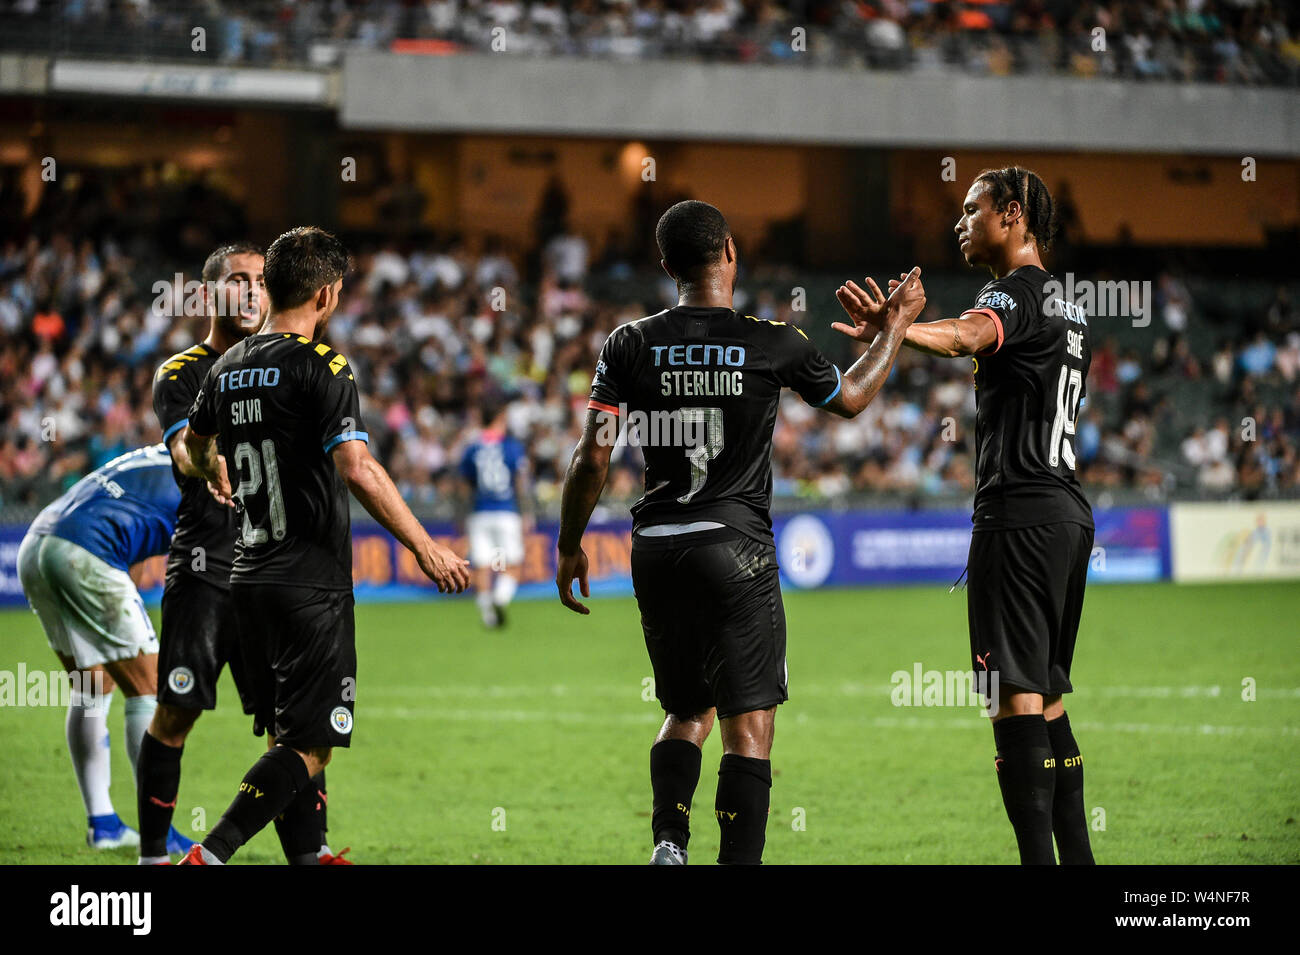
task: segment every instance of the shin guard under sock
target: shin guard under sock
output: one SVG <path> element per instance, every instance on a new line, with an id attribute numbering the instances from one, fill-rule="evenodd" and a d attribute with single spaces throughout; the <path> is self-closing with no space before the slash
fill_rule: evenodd
<path id="1" fill-rule="evenodd" d="M 139 759 L 137 765 L 137 802 L 140 838 L 140 856 L 145 857 L 160 857 L 166 855 L 166 843 L 172 821 L 180 781 L 183 747 L 168 746 L 146 732 L 142 739 Z"/>
<path id="2" fill-rule="evenodd" d="M 1045 721 L 1041 713 L 1001 718 L 993 726 L 997 751 L 995 766 L 1005 808 L 1016 835 L 1022 864 L 1055 864 L 1052 837 L 1052 809 L 1056 775 L 1054 759 Z"/>
<path id="3" fill-rule="evenodd" d="M 241 782 L 237 795 L 217 824 L 203 841 L 203 845 L 224 864 L 236 850 L 286 809 L 300 791 L 311 785 L 306 766 L 300 754 L 287 747 L 278 744 L 257 760 Z"/>
<path id="4" fill-rule="evenodd" d="M 1082 756 L 1069 724 L 1068 714 L 1047 722 L 1047 729 L 1056 762 L 1056 772 L 1053 806 L 1053 828 L 1061 865 L 1090 865 L 1095 863 L 1090 846 L 1088 824 L 1083 795 L 1084 777 Z"/>
<path id="5" fill-rule="evenodd" d="M 690 808 L 700 775 L 702 754 L 700 748 L 688 740 L 678 739 L 666 739 L 654 745 L 650 752 L 650 772 L 653 796 L 652 833 L 654 845 L 667 840 L 685 851 L 690 837 Z"/>
<path id="6" fill-rule="evenodd" d="M 718 864 L 761 864 L 770 799 L 771 779 L 771 764 L 769 760 L 726 754 L 721 759 L 715 809 L 721 832 Z"/>

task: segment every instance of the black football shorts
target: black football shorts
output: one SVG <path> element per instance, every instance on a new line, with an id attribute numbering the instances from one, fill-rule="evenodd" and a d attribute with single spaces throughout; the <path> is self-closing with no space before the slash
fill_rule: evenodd
<path id="1" fill-rule="evenodd" d="M 271 732 L 279 743 L 301 750 L 319 747 L 349 747 L 353 728 L 356 664 L 353 592 L 349 590 L 328 590 L 301 586 L 231 582 L 231 590 L 254 701 L 254 733 Z"/>
<path id="2" fill-rule="evenodd" d="M 218 679 L 223 668 L 228 665 L 245 713 L 253 713 L 253 703 L 244 666 L 230 594 L 213 584 L 189 573 L 174 572 L 165 581 L 161 610 L 162 621 L 158 665 L 158 701 L 171 706 L 210 711 L 216 707 Z"/>
<path id="3" fill-rule="evenodd" d="M 769 708 L 787 700 L 786 629 L 775 547 L 727 527 L 661 538 L 632 535 L 631 571 L 659 701 L 666 712 L 683 718 L 696 715 L 716 706 L 719 719 Z"/>
<path id="4" fill-rule="evenodd" d="M 1051 696 L 1071 692 L 1070 672 L 1081 614 L 1094 533 L 1093 529 L 1071 521 L 1022 528 L 975 530 L 969 550 L 968 615 L 972 667 L 979 687 L 988 674 L 997 672 L 999 688 L 1014 687 Z"/>

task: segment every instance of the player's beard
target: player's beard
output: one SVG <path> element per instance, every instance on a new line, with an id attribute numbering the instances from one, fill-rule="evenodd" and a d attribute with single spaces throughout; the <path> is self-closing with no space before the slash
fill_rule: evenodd
<path id="1" fill-rule="evenodd" d="M 215 327 L 232 342 L 244 339 L 254 333 L 257 330 L 242 323 L 243 314 L 237 314 L 233 316 L 223 315 L 214 316 L 212 320 Z M 259 317 L 258 326 L 262 323 Z"/>

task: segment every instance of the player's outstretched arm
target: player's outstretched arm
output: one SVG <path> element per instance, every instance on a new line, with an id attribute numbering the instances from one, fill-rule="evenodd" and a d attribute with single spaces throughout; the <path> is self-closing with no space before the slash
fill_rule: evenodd
<path id="1" fill-rule="evenodd" d="M 592 409 L 588 411 L 582 436 L 572 458 L 565 480 L 562 496 L 561 523 L 557 546 L 557 572 L 556 583 L 561 602 L 570 609 L 581 614 L 589 614 L 591 610 L 572 595 L 572 581 L 577 579 L 583 597 L 590 597 L 587 558 L 581 547 L 581 539 L 607 479 L 609 462 L 614 442 L 600 440 L 599 435 L 607 432 L 600 427 L 600 416 L 615 417 L 611 413 Z"/>
<path id="2" fill-rule="evenodd" d="M 907 328 L 904 344 L 917 351 L 941 357 L 954 357 L 975 355 L 997 344 L 998 334 L 995 322 L 982 311 L 967 311 L 957 318 L 911 325 Z M 883 323 L 879 288 L 868 278 L 869 289 L 863 289 L 851 280 L 837 291 L 837 298 L 856 326 L 869 325 L 879 329 Z M 889 287 L 892 295 L 903 283 L 898 280 L 890 280 Z"/>
<path id="3" fill-rule="evenodd" d="M 845 418 L 853 418 L 867 407 L 883 386 L 904 342 L 910 326 L 925 307 L 926 298 L 918 266 L 898 284 L 886 300 L 874 282 L 868 279 L 872 293 L 857 289 L 864 297 L 863 304 L 855 310 L 844 307 L 855 324 L 833 323 L 832 328 L 860 341 L 871 341 L 869 348 L 843 375 L 841 389 L 822 407 Z M 837 291 L 837 296 L 844 304 L 847 285 Z"/>
<path id="4" fill-rule="evenodd" d="M 406 504 L 384 468 L 374 459 L 365 443 L 356 439 L 339 443 L 331 454 L 336 468 L 351 492 L 374 518 L 416 557 L 422 571 L 437 584 L 440 592 L 462 592 L 469 584 L 469 563 L 449 549 L 432 540 Z"/>

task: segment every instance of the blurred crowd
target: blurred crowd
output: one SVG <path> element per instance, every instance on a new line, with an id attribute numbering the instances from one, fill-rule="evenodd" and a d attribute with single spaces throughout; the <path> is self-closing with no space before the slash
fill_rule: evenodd
<path id="1" fill-rule="evenodd" d="M 692 57 L 725 62 L 786 62 L 833 67 L 965 72 L 996 75 L 1053 72 L 1160 80 L 1295 85 L 1300 74 L 1300 10 L 1283 0 L 811 0 L 782 3 L 766 0 L 250 0 L 0 0 L 0 12 L 10 27 L 9 44 L 154 56 L 166 56 L 168 36 L 186 41 L 171 51 L 187 49 L 192 28 L 202 24 L 212 38 L 207 48 L 223 62 L 331 64 L 344 46 L 441 54 L 472 51 L 536 55 L 574 55 L 624 59 Z"/>
<path id="2" fill-rule="evenodd" d="M 455 465 L 488 397 L 509 398 L 509 426 L 529 449 L 537 501 L 554 504 L 583 418 L 597 353 L 612 328 L 676 302 L 673 285 L 555 222 L 526 257 L 492 240 L 435 237 L 406 244 L 360 244 L 327 338 L 352 362 L 373 447 L 412 504 L 450 511 L 459 499 Z M 186 259 L 184 278 L 193 280 L 214 242 L 208 232 L 159 229 L 160 216 L 201 223 L 199 212 L 237 214 L 202 187 L 171 193 L 163 183 L 140 183 L 94 200 L 88 192 L 73 203 L 53 192 L 35 220 L 0 236 L 0 505 L 40 505 L 89 470 L 126 450 L 160 440 L 151 402 L 151 378 L 161 361 L 203 338 L 204 316 L 178 314 L 157 282 L 172 282 L 178 255 Z M 1185 282 L 1170 273 L 1157 281 L 1155 318 L 1138 334 L 1093 322 L 1093 362 L 1076 438 L 1081 478 L 1096 493 L 1122 491 L 1156 500 L 1204 494 L 1252 497 L 1300 492 L 1300 320 L 1288 287 L 1278 287 L 1270 305 L 1207 323 Z M 837 499 L 867 493 L 911 501 L 961 498 L 972 492 L 974 402 L 969 361 L 935 359 L 906 350 L 884 392 L 860 418 L 843 422 L 785 394 L 774 440 L 775 491 L 783 498 Z M 801 312 L 792 308 L 790 274 L 765 267 L 743 276 L 736 306 L 761 318 L 801 323 L 820 341 L 836 310 L 828 292 Z M 641 452 L 631 445 L 616 451 L 610 492 L 616 500 L 634 499 L 641 492 Z M 965 304 L 932 301 L 928 321 Z M 141 224 L 119 214 L 125 208 L 154 209 Z M 827 345 L 843 365 L 853 350 L 838 340 Z"/>

